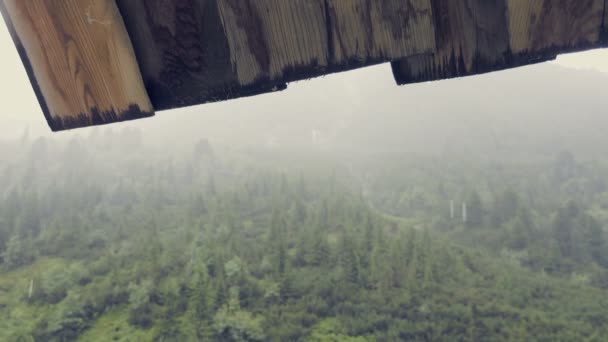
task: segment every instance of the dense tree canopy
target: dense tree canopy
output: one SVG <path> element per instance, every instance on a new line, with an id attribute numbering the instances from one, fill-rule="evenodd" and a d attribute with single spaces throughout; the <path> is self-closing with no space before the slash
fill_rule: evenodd
<path id="1" fill-rule="evenodd" d="M 608 166 L 601 163 L 583 163 L 566 154 L 547 162 L 495 165 L 398 159 L 362 160 L 348 168 L 325 160 L 299 164 L 284 156 L 250 151 L 246 153 L 222 151 L 204 140 L 184 152 L 171 154 L 146 146 L 138 134 L 115 132 L 112 145 L 97 143 L 97 134 L 63 143 L 41 139 L 0 145 L 0 150 L 29 151 L 0 161 L 0 340 L 15 341 L 208 341 L 370 341 L 599 340 L 608 335 L 608 258 L 605 233 L 608 205 L 604 176 Z M 466 203 L 467 219 L 462 221 L 461 203 Z"/>

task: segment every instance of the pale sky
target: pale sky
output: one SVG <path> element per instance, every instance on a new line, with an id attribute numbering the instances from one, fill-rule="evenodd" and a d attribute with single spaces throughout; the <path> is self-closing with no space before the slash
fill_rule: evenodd
<path id="1" fill-rule="evenodd" d="M 24 123 L 29 123 L 34 131 L 45 132 L 49 131 L 22 64 L 5 25 L 1 23 L 0 28 L 0 45 L 2 53 L 0 68 L 0 94 L 3 94 L 0 110 L 0 125 L 6 127 L 23 127 Z M 271 96 L 272 101 L 279 101 L 283 102 L 292 101 L 301 87 L 311 88 L 309 83 L 313 83 L 313 91 L 317 92 L 319 97 L 327 98 L 327 92 L 341 79 L 340 85 L 347 88 L 355 82 L 367 84 L 375 82 L 386 82 L 389 78 L 390 68 L 383 65 L 343 74 L 333 75 L 327 78 L 321 78 L 292 85 L 288 91 L 290 96 L 280 94 Z M 594 69 L 608 73 L 608 49 L 580 53 L 561 56 L 555 63 L 572 68 Z M 220 105 L 215 105 L 211 108 L 229 111 L 238 109 L 243 110 L 244 106 L 228 102 Z M 176 111 L 186 113 L 198 110 L 201 106 L 183 110 Z M 332 78 L 333 86 L 328 83 L 328 78 Z M 269 102 L 263 98 L 255 101 Z M 351 100 L 356 101 L 356 97 Z"/>
<path id="2" fill-rule="evenodd" d="M 567 54 L 559 56 L 555 63 L 564 66 L 573 68 L 588 69 L 595 69 L 604 72 L 608 73 L 608 49 L 598 49 L 581 53 Z"/>

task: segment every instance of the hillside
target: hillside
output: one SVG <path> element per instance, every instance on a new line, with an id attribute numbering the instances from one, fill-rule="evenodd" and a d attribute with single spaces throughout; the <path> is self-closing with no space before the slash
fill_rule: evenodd
<path id="1" fill-rule="evenodd" d="M 0 149 L 29 151 L 23 154 L 7 153 L 0 163 L 0 340 L 15 341 L 183 341 L 206 340 L 229 341 L 462 341 L 495 340 L 599 341 L 608 334 L 607 289 L 588 279 L 552 274 L 466 244 L 426 224 L 442 216 L 395 206 L 395 214 L 412 220 L 397 220 L 379 212 L 387 204 L 376 200 L 388 192 L 382 187 L 371 187 L 374 209 L 360 189 L 365 185 L 339 164 L 319 160 L 299 159 L 294 152 L 287 160 L 277 154 L 227 152 L 202 141 L 184 151 L 151 148 L 137 138 L 134 131 L 71 140 L 68 144 L 45 140 L 15 143 Z M 385 178 L 398 188 L 412 183 L 429 184 L 421 175 L 411 179 Z M 357 173 L 366 169 L 357 165 Z"/>

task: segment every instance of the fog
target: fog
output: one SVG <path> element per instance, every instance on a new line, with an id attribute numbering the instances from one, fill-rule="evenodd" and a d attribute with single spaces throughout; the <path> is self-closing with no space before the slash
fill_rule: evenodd
<path id="1" fill-rule="evenodd" d="M 43 135 L 55 139 L 65 139 L 74 136 L 88 136 L 92 131 L 117 130 L 130 127 L 141 131 L 147 142 L 162 145 L 186 146 L 204 137 L 216 144 L 239 147 L 312 148 L 349 153 L 355 151 L 366 152 L 396 151 L 428 154 L 481 152 L 485 154 L 500 153 L 501 148 L 527 149 L 526 142 L 558 149 L 578 144 L 595 151 L 605 135 L 604 130 L 607 124 L 603 101 L 606 74 L 592 69 L 575 69 L 569 59 L 576 58 L 582 66 L 604 50 L 587 55 L 569 56 L 558 63 L 548 63 L 473 77 L 398 87 L 394 83 L 389 65 L 383 65 L 291 84 L 286 91 L 249 98 L 160 112 L 154 118 L 51 134 L 30 90 L 25 91 L 24 102 L 11 102 L 0 117 L 0 139 L 17 138 L 27 126 L 32 137 Z M 25 75 L 19 74 L 19 81 L 23 81 Z M 590 65 L 601 68 L 602 63 Z"/>
<path id="2" fill-rule="evenodd" d="M 57 133 L 49 131 L 15 51 L 2 56 L 0 90 L 4 95 L 0 109 L 0 341 L 447 341 L 526 340 L 603 341 L 608 334 L 608 118 L 606 111 L 607 51 L 564 56 L 554 62 L 466 78 L 396 87 L 388 64 L 291 84 L 285 92 L 161 112 L 153 118 Z M 0 46 L 10 46 L 5 32 L 0 32 Z"/>

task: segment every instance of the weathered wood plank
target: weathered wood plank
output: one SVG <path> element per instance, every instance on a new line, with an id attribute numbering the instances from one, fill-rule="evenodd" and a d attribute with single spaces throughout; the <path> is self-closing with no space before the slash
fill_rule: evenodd
<path id="1" fill-rule="evenodd" d="M 608 0 L 604 0 L 604 7 L 603 9 L 604 15 L 602 23 L 602 29 L 601 38 L 603 46 L 608 46 Z"/>
<path id="2" fill-rule="evenodd" d="M 145 84 L 156 110 L 162 110 L 260 94 L 271 91 L 285 89 L 286 85 L 282 84 L 247 86 L 241 85 L 231 62 L 231 53 L 227 38 L 219 16 L 217 0 L 116 0 L 128 28 L 142 72 Z"/>
<path id="3" fill-rule="evenodd" d="M 559 54 L 608 45 L 608 0 L 236 0 L 0 0 L 3 12 L 49 124 L 55 130 L 113 122 L 152 115 L 152 105 L 158 110 L 174 108 L 259 94 L 284 89 L 289 82 L 391 61 L 396 80 L 401 84 L 478 74 L 552 59 Z"/>
<path id="4" fill-rule="evenodd" d="M 197 104 L 284 89 L 289 82 L 405 57 L 414 54 L 432 51 L 435 45 L 430 6 L 430 0 L 364 0 L 348 1 L 324 0 L 117 0 L 133 43 L 147 89 L 157 110 Z M 348 30 L 357 27 L 353 36 Z M 338 58 L 333 54 L 339 50 Z"/>
<path id="5" fill-rule="evenodd" d="M 604 0 L 495 0 L 491 1 L 477 0 L 467 0 L 460 2 L 445 0 L 433 0 L 434 18 L 437 36 L 437 54 L 411 57 L 392 64 L 395 78 L 398 84 L 402 84 L 472 75 L 555 59 L 558 53 L 572 52 L 600 46 L 600 35 L 604 12 Z"/>
<path id="6" fill-rule="evenodd" d="M 326 0 L 328 4 L 328 12 L 331 42 L 331 61 L 337 68 L 347 69 L 353 66 L 366 65 L 400 59 L 409 56 L 433 52 L 435 48 L 435 35 L 432 20 L 431 0 L 426 0 Z"/>
<path id="7" fill-rule="evenodd" d="M 559 1 L 551 0 L 508 0 L 509 25 L 511 50 L 514 55 L 542 56 L 556 56 L 557 50 L 561 52 L 576 51 L 597 46 L 600 36 L 604 13 L 604 0 L 563 0 Z"/>
<path id="8" fill-rule="evenodd" d="M 325 69 L 328 65 L 328 60 L 325 6 L 323 0 L 294 0 L 290 1 L 280 0 L 218 0 L 220 15 L 230 48 L 231 61 L 241 85 L 247 85 L 264 82 L 281 81 L 289 74 L 295 74 L 316 69 Z"/>
<path id="9" fill-rule="evenodd" d="M 286 82 L 388 61 L 398 58 L 434 51 L 435 47 L 430 0 L 354 0 L 350 1 L 334 0 L 219 0 L 220 14 L 230 47 L 232 60 L 240 82 L 244 85 L 265 82 L 282 81 Z"/>
<path id="10" fill-rule="evenodd" d="M 435 53 L 410 57 L 393 64 L 394 74 L 399 84 L 463 76 L 491 70 L 496 66 L 505 63 L 505 55 L 509 48 L 509 34 L 507 29 L 506 8 L 505 0 L 488 1 L 484 0 L 465 0 L 461 1 L 443 0 L 433 0 L 433 11 L 437 48 Z"/>
<path id="11" fill-rule="evenodd" d="M 52 130 L 60 130 L 102 124 L 151 116 L 153 109 L 144 87 L 131 44 L 119 12 L 113 0 L 98 0 L 94 1 L 68 0 L 57 1 L 49 0 L 3 0 L 2 11 L 35 89 L 43 111 Z"/>

